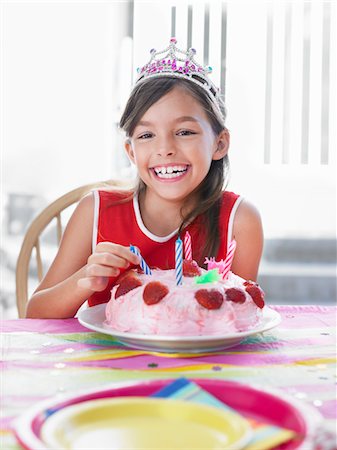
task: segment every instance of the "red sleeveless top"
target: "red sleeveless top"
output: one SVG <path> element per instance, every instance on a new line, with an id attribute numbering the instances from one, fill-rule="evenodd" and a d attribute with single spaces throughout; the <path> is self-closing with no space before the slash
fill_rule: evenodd
<path id="1" fill-rule="evenodd" d="M 117 243 L 125 246 L 134 245 L 139 248 L 142 256 L 149 266 L 164 269 L 171 269 L 175 267 L 175 242 L 177 238 L 177 230 L 166 237 L 158 237 L 147 230 L 142 221 L 137 198 L 129 192 L 107 191 L 94 191 L 95 203 L 93 238 L 93 250 L 98 243 L 107 241 Z M 220 243 L 216 260 L 225 259 L 227 251 L 227 247 L 232 238 L 232 231 L 235 212 L 242 198 L 233 192 L 225 191 L 223 195 L 219 220 Z M 202 224 L 202 217 L 198 216 L 185 230 L 191 234 L 192 250 L 192 257 L 197 260 L 205 242 L 205 236 Z M 93 293 L 88 300 L 88 305 L 92 306 L 109 301 L 110 297 L 110 292 L 116 280 L 115 276 L 109 280 L 109 284 L 104 291 Z"/>

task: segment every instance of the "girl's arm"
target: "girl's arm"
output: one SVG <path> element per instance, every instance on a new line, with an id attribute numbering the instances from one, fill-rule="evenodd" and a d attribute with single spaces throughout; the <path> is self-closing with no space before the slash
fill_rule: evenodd
<path id="1" fill-rule="evenodd" d="M 108 283 L 108 277 L 119 275 L 119 268 L 127 267 L 129 263 L 138 264 L 139 260 L 128 248 L 108 242 L 98 244 L 92 255 L 92 238 L 94 207 L 93 197 L 91 194 L 81 200 L 70 219 L 63 235 L 58 252 L 50 268 L 31 298 L 27 306 L 26 318 L 66 318 L 73 317 L 84 302 L 94 291 L 103 291 Z"/>
<path id="2" fill-rule="evenodd" d="M 245 200 L 240 203 L 235 215 L 233 227 L 233 237 L 236 241 L 237 245 L 232 266 L 232 272 L 247 280 L 257 281 L 258 270 L 263 248 L 263 230 L 260 215 L 255 207 Z"/>

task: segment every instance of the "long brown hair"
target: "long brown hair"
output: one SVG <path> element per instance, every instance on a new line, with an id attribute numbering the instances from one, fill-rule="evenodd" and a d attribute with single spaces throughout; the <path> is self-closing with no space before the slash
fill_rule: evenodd
<path id="1" fill-rule="evenodd" d="M 220 103 L 220 111 L 210 98 L 207 92 L 196 84 L 184 79 L 163 76 L 143 81 L 135 86 L 129 98 L 119 124 L 120 128 L 124 130 L 127 137 L 131 137 L 139 121 L 150 107 L 165 95 L 178 86 L 186 91 L 199 102 L 208 117 L 210 124 L 216 136 L 226 129 L 225 122 L 226 113 L 224 103 Z M 209 171 L 205 178 L 195 190 L 189 194 L 186 204 L 189 204 L 188 200 L 193 197 L 197 198 L 196 206 L 192 211 L 186 212 L 183 205 L 181 212 L 182 221 L 179 230 L 179 235 L 184 227 L 199 215 L 206 230 L 206 242 L 198 262 L 202 264 L 205 256 L 216 256 L 219 245 L 219 217 L 222 195 L 227 181 L 229 169 L 229 161 L 227 155 L 220 160 L 212 160 Z M 139 178 L 136 190 L 137 194 L 146 189 L 144 182 Z"/>

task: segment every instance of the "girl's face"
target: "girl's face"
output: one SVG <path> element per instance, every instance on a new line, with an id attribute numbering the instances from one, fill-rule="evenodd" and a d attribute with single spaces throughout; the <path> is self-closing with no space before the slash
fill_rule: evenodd
<path id="1" fill-rule="evenodd" d="M 133 135 L 125 145 L 128 155 L 137 167 L 139 175 L 147 186 L 147 192 L 167 200 L 181 202 L 201 183 L 208 173 L 212 160 L 220 159 L 224 157 L 228 150 L 229 138 L 227 130 L 216 136 L 202 107 L 197 100 L 182 88 L 177 87 L 161 98 L 147 110 L 135 128 Z"/>

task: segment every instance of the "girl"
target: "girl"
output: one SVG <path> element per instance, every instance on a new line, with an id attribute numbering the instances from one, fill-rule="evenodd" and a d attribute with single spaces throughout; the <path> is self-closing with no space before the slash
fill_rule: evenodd
<path id="1" fill-rule="evenodd" d="M 139 180 L 135 191 L 95 191 L 81 200 L 68 223 L 57 255 L 48 272 L 31 298 L 27 308 L 27 318 L 72 318 L 87 298 L 90 306 L 109 301 L 111 288 L 122 272 L 139 264 L 139 258 L 128 249 L 130 244 L 137 246 L 148 265 L 165 269 L 174 268 L 174 245 L 178 235 L 188 230 L 192 237 L 193 257 L 201 266 L 206 256 L 214 256 L 217 260 L 226 258 L 227 245 L 234 237 L 237 245 L 231 271 L 246 279 L 256 280 L 263 244 L 262 228 L 259 215 L 255 208 L 236 194 L 224 190 L 228 169 L 229 133 L 225 126 L 225 109 L 218 90 L 208 77 L 207 71 L 194 60 L 195 51 L 191 48 L 186 52 L 178 51 L 174 37 L 167 48 L 161 52 L 151 51 L 151 61 L 143 67 L 121 118 L 120 126 L 126 133 L 125 151 L 138 170 Z"/>

